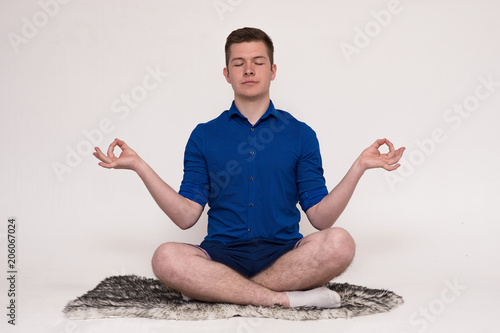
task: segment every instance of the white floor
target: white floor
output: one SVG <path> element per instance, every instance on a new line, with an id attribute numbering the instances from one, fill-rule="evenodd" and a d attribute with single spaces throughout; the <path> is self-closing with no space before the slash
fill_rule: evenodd
<path id="1" fill-rule="evenodd" d="M 500 296 L 498 285 L 498 269 L 492 260 L 496 254 L 478 249 L 470 251 L 466 246 L 461 253 L 449 246 L 442 248 L 436 241 L 443 237 L 455 237 L 459 243 L 462 237 L 458 235 L 437 233 L 420 243 L 425 232 L 415 233 L 404 241 L 398 242 L 406 236 L 402 232 L 391 240 L 371 230 L 371 234 L 359 235 L 357 256 L 350 269 L 336 281 L 389 289 L 405 297 L 404 305 L 388 313 L 358 317 L 346 320 L 331 320 L 296 322 L 268 319 L 244 318 L 194 322 L 139 319 L 117 319 L 73 321 L 65 319 L 61 312 L 66 302 L 93 288 L 100 280 L 99 274 L 86 267 L 88 274 L 82 276 L 83 268 L 71 272 L 66 269 L 45 271 L 36 276 L 19 273 L 18 304 L 15 327 L 7 324 L 4 316 L 0 327 L 2 332 L 118 332 L 122 333 L 133 332 L 276 332 L 376 332 L 393 333 L 440 332 L 496 332 L 500 323 L 498 312 L 498 300 Z M 139 267 L 137 274 L 149 275 Z M 374 239 L 382 240 L 383 244 L 374 245 Z M 113 275 L 134 273 L 124 270 Z M 489 236 L 485 234 L 485 246 L 488 242 Z"/>

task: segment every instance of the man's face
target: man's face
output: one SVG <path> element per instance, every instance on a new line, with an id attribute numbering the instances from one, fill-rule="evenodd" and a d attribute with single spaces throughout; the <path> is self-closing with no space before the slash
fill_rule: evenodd
<path id="1" fill-rule="evenodd" d="M 224 72 L 227 82 L 231 84 L 235 93 L 235 97 L 250 99 L 269 96 L 270 81 L 274 80 L 276 73 L 276 65 L 271 65 L 266 46 L 262 41 L 257 41 L 255 42 L 246 42 L 231 45 L 230 52 L 230 57 L 228 67 L 224 68 Z"/>

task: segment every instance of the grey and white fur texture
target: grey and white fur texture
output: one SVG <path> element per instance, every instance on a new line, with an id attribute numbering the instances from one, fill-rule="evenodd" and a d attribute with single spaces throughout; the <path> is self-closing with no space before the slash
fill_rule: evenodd
<path id="1" fill-rule="evenodd" d="M 82 296 L 68 303 L 63 311 L 68 319 L 91 319 L 120 317 L 137 318 L 145 318 L 167 320 L 202 320 L 223 319 L 237 316 L 246 317 L 273 318 L 287 320 L 311 320 L 345 318 L 386 312 L 404 303 L 402 297 L 388 290 L 376 289 L 371 289 L 346 283 L 329 283 L 325 286 L 335 291 L 341 296 L 342 304 L 340 308 L 332 309 L 319 309 L 312 307 L 290 308 L 284 308 L 280 306 L 266 307 L 217 303 L 208 303 L 196 301 L 185 301 L 179 292 L 163 285 L 159 280 L 132 275 L 107 277 L 93 289 Z"/>

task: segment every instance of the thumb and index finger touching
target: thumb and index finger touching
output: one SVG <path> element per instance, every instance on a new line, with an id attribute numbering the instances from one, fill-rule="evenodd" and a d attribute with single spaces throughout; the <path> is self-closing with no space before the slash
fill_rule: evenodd
<path id="1" fill-rule="evenodd" d="M 109 145 L 107 153 L 109 157 L 113 158 L 115 157 L 114 152 L 115 147 L 118 146 L 122 151 L 128 148 L 129 148 L 125 142 L 117 138 Z"/>
<path id="2" fill-rule="evenodd" d="M 129 148 L 124 141 L 121 140 L 116 138 L 109 146 L 107 150 L 107 155 L 103 153 L 99 147 L 95 147 L 95 152 L 92 154 L 101 161 L 97 164 L 105 168 L 111 168 L 115 167 L 117 163 L 115 161 L 117 158 L 114 153 L 114 150 L 117 145 L 122 151 L 125 149 Z"/>
<path id="3" fill-rule="evenodd" d="M 385 138 L 382 139 L 379 139 L 375 141 L 372 145 L 372 147 L 376 148 L 378 150 L 381 146 L 385 145 L 384 144 L 388 146 L 389 150 L 387 154 L 388 160 L 384 164 L 382 167 L 388 171 L 393 171 L 398 168 L 401 164 L 396 164 L 400 159 L 406 147 L 402 147 L 396 150 L 393 145 L 392 142 Z"/>
<path id="4" fill-rule="evenodd" d="M 401 151 L 405 149 L 405 147 L 402 147 L 396 150 L 392 142 L 385 138 L 381 139 L 379 139 L 375 141 L 371 146 L 377 149 L 378 149 L 385 144 L 386 145 L 388 146 L 389 150 L 388 155 L 392 157 L 392 156 L 396 155 L 399 151 Z"/>

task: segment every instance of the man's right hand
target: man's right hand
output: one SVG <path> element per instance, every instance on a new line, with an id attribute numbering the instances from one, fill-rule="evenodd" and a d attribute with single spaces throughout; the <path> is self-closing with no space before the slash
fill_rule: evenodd
<path id="1" fill-rule="evenodd" d="M 141 159 L 138 154 L 127 145 L 123 140 L 115 139 L 110 145 L 106 155 L 97 147 L 95 147 L 95 152 L 92 154 L 101 161 L 99 165 L 105 168 L 126 169 L 135 170 L 140 162 Z M 122 151 L 118 157 L 115 157 L 114 150 L 117 145 Z"/>

